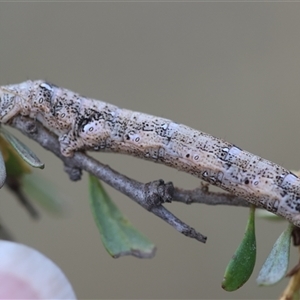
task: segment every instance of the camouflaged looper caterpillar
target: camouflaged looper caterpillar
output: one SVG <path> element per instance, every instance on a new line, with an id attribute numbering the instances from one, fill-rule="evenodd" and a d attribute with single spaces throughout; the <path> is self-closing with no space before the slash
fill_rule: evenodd
<path id="1" fill-rule="evenodd" d="M 97 100 L 85 98 L 71 91 L 40 80 L 0 87 L 0 122 L 5 123 L 18 114 L 28 116 L 39 121 L 48 129 L 58 135 L 62 154 L 71 157 L 76 150 L 87 150 L 108 151 L 131 155 L 163 164 L 191 174 L 223 189 L 235 195 L 242 197 L 251 203 L 264 208 L 276 214 L 284 217 L 295 225 L 300 227 L 300 179 L 295 175 L 281 166 L 243 150 L 234 145 L 223 140 L 181 124 L 162 118 L 128 110 Z"/>

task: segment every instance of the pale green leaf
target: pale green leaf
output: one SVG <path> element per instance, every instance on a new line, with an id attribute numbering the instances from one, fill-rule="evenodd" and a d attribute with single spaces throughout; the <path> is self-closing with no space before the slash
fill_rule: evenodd
<path id="1" fill-rule="evenodd" d="M 20 177 L 26 173 L 30 173 L 31 169 L 27 163 L 23 160 L 10 143 L 8 143 L 0 134 L 0 147 L 5 163 L 6 168 L 7 176 L 15 178 Z"/>
<path id="2" fill-rule="evenodd" d="M 39 159 L 33 152 L 31 149 L 30 149 L 24 144 L 9 132 L 1 126 L 1 133 L 3 137 L 7 140 L 18 153 L 23 159 L 25 161 L 30 165 L 31 165 L 32 167 L 44 169 L 44 165 Z"/>
<path id="3" fill-rule="evenodd" d="M 152 258 L 155 254 L 155 246 L 142 234 L 134 228 L 131 224 L 122 214 L 115 204 L 111 200 L 109 196 L 106 192 L 97 178 L 91 175 L 89 177 L 89 182 L 90 204 L 94 219 L 100 232 L 101 238 L 104 246 L 110 255 L 115 258 L 126 255 L 132 255 L 141 258 Z"/>
<path id="4" fill-rule="evenodd" d="M 277 215 L 275 215 L 275 214 L 264 209 L 256 209 L 256 217 L 268 219 L 266 220 L 270 221 L 274 221 L 276 222 L 281 221 L 285 221 L 287 220 L 282 217 Z"/>
<path id="5" fill-rule="evenodd" d="M 6 178 L 6 168 L 3 156 L 1 150 L 0 153 L 0 188 L 4 185 Z"/>
<path id="6" fill-rule="evenodd" d="M 22 189 L 25 193 L 28 196 L 34 200 L 50 213 L 57 214 L 62 214 L 65 209 L 63 202 L 63 198 L 59 193 L 56 187 L 48 180 L 37 174 L 33 172 L 34 173 L 24 175 L 21 180 L 22 180 Z"/>
<path id="7" fill-rule="evenodd" d="M 288 267 L 290 251 L 290 242 L 292 230 L 294 225 L 289 224 L 288 228 L 281 234 L 275 243 L 267 259 L 262 267 L 256 280 L 258 285 L 262 285 L 267 286 L 275 284 L 281 280 L 285 275 L 287 271 Z"/>

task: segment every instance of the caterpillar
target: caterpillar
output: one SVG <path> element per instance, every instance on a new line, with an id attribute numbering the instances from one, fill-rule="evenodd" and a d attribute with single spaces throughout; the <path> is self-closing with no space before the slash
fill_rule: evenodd
<path id="1" fill-rule="evenodd" d="M 83 97 L 71 91 L 41 80 L 29 81 L 18 84 L 0 87 L 0 123 L 6 123 L 18 114 L 30 117 L 40 122 L 47 128 L 58 136 L 61 152 L 65 156 L 71 156 L 78 150 L 108 151 L 130 155 L 160 163 L 188 173 L 237 196 L 242 197 L 249 202 L 285 218 L 300 228 L 300 180 L 296 175 L 284 168 L 272 162 L 243 150 L 233 144 L 205 133 L 167 119 L 125 109 L 97 100 Z"/>

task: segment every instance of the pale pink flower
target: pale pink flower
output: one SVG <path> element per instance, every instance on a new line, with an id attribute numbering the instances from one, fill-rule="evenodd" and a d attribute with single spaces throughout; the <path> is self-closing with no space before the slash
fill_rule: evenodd
<path id="1" fill-rule="evenodd" d="M 77 299 L 71 285 L 66 277 L 57 265 L 56 265 L 48 258 L 36 250 L 24 245 L 12 242 L 0 240 L 0 299 Z"/>

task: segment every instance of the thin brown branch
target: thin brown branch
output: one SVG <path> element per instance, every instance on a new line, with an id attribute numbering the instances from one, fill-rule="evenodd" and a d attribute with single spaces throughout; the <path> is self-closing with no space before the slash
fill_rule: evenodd
<path id="1" fill-rule="evenodd" d="M 146 209 L 162 219 L 184 235 L 205 243 L 206 237 L 180 220 L 169 211 L 162 205 L 165 202 L 177 201 L 188 204 L 195 203 L 202 203 L 210 205 L 224 205 L 243 206 L 247 207 L 250 205 L 244 200 L 229 194 L 221 193 L 214 193 L 209 191 L 207 185 L 191 190 L 185 190 L 173 187 L 173 183 L 165 183 L 161 180 L 154 181 L 149 183 L 142 183 L 121 174 L 82 152 L 77 152 L 72 158 L 64 157 L 61 153 L 57 136 L 56 136 L 43 127 L 40 123 L 24 117 L 18 116 L 12 121 L 11 126 L 22 132 L 23 134 L 39 143 L 41 146 L 55 154 L 64 163 L 65 169 L 72 181 L 81 179 L 81 170 L 87 171 L 127 196 Z"/>

